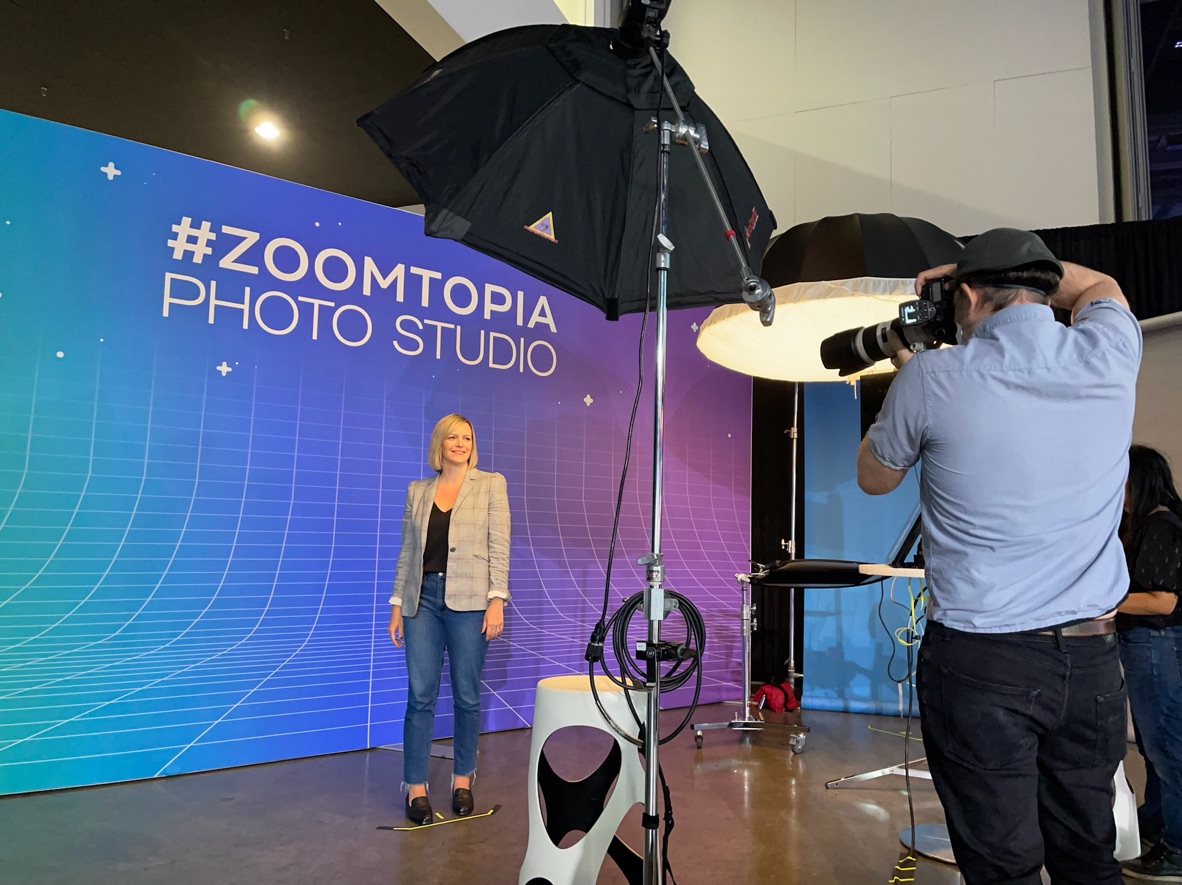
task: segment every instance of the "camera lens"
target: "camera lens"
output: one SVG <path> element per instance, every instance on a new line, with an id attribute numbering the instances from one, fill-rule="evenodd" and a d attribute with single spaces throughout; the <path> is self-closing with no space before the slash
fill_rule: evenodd
<path id="1" fill-rule="evenodd" d="M 887 348 L 886 337 L 890 329 L 898 321 L 890 321 L 871 326 L 842 331 L 824 340 L 820 347 L 820 354 L 823 365 L 829 369 L 837 369 L 841 375 L 849 375 L 864 370 L 878 361 L 889 358 L 892 354 Z"/>

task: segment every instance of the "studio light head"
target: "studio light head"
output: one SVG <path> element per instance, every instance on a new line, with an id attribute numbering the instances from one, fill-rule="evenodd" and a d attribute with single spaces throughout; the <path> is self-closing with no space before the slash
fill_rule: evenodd
<path id="1" fill-rule="evenodd" d="M 671 0 L 626 0 L 620 18 L 617 37 L 612 41 L 612 49 L 619 57 L 627 59 L 636 58 L 646 54 L 650 47 L 667 47 L 669 37 L 668 32 L 662 31 L 660 25 L 668 11 Z"/>

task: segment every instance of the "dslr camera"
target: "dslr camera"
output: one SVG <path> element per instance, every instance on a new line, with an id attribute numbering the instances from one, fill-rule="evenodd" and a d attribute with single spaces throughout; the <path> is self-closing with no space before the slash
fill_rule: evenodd
<path id="1" fill-rule="evenodd" d="M 887 338 L 893 331 L 904 346 L 915 352 L 957 342 L 953 296 L 957 288 L 948 277 L 929 281 L 923 287 L 919 298 L 900 304 L 898 318 L 871 326 L 841 331 L 827 338 L 821 343 L 820 354 L 823 365 L 829 369 L 837 369 L 842 377 L 865 370 L 878 361 L 893 357 L 896 351 Z"/>

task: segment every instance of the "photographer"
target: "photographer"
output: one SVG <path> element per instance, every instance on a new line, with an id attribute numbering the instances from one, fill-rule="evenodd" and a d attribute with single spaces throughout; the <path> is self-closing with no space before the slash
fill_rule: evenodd
<path id="1" fill-rule="evenodd" d="M 1039 883 L 1044 863 L 1056 885 L 1116 885 L 1121 882 L 1110 786 L 1126 745 L 1125 688 L 1119 665 L 1113 614 L 1129 582 L 1118 534 L 1141 348 L 1141 332 L 1117 283 L 1105 274 L 1058 261 L 1035 233 L 997 228 L 970 241 L 957 263 L 928 270 L 916 280 L 917 293 L 934 278 L 950 278 L 960 346 L 895 355 L 901 369 L 857 456 L 859 486 L 871 495 L 892 492 L 912 466 L 922 461 L 920 489 L 930 607 L 916 674 L 923 736 L 932 778 L 945 811 L 954 854 L 966 883 Z M 1072 326 L 1057 323 L 1050 305 L 1071 310 Z"/>

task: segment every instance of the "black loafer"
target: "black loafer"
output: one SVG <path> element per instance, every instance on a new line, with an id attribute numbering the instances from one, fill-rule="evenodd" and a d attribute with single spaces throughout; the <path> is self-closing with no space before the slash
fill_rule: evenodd
<path id="1" fill-rule="evenodd" d="M 462 788 L 457 788 L 453 790 L 452 805 L 453 812 L 458 816 L 468 816 L 474 811 L 474 800 L 473 795 L 470 789 Z"/>
<path id="2" fill-rule="evenodd" d="M 408 820 L 413 823 L 420 826 L 431 823 L 433 819 L 433 812 L 429 800 L 426 796 L 418 797 L 411 800 L 408 795 L 407 799 L 405 815 Z"/>

